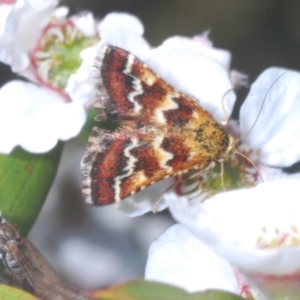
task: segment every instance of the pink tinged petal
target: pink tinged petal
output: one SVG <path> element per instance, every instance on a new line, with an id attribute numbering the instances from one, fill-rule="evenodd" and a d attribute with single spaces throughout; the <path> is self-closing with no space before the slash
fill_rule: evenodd
<path id="1" fill-rule="evenodd" d="M 5 30 L 0 39 L 0 59 L 3 63 L 11 65 L 13 72 L 19 72 L 25 70 L 30 64 L 28 56 L 28 52 L 33 48 L 41 33 L 41 31 L 47 24 L 55 6 L 58 4 L 58 0 L 47 0 L 43 1 L 35 0 L 26 0 L 18 2 L 11 11 L 7 19 Z M 34 23 L 34 28 L 32 27 Z"/>
<path id="2" fill-rule="evenodd" d="M 18 1 L 16 0 L 1 0 L 0 3 L 1 5 L 5 4 L 4 5 L 6 4 L 9 5 L 12 5 L 16 3 Z"/>
<path id="3" fill-rule="evenodd" d="M 240 115 L 240 126 L 241 136 L 247 133 L 257 118 L 264 99 L 266 97 L 265 102 L 256 124 L 249 134 L 242 141 L 255 151 L 258 150 L 262 152 L 258 159 L 260 163 L 273 166 L 287 167 L 300 160 L 300 124 L 299 120 L 300 108 L 300 74 L 299 72 L 278 68 L 269 68 L 261 74 L 258 78 L 252 85 L 248 96 L 241 108 Z"/>
<path id="4" fill-rule="evenodd" d="M 201 44 L 203 46 L 212 48 L 213 47 L 213 43 L 212 42 L 209 38 L 210 30 L 205 30 L 203 33 L 195 36 L 193 38 L 194 41 Z"/>
<path id="5" fill-rule="evenodd" d="M 168 205 L 165 200 L 161 198 L 169 187 L 171 186 L 173 182 L 171 178 L 161 181 L 143 190 L 138 193 L 123 200 L 115 204 L 118 208 L 120 210 L 129 216 L 134 217 L 139 216 L 154 210 L 155 207 L 157 212 L 164 210 Z M 159 200 L 159 206 L 156 205 Z"/>
<path id="6" fill-rule="evenodd" d="M 226 93 L 224 104 L 227 115 L 231 114 L 236 97 L 233 91 L 228 92 L 232 87 L 228 73 L 222 66 L 213 59 L 199 51 L 191 50 L 187 47 L 177 47 L 173 48 L 171 44 L 166 43 L 152 51 L 150 56 L 145 62 L 160 76 L 167 82 L 180 91 L 198 99 L 200 105 L 210 112 L 216 120 L 220 122 L 225 121 L 225 116 L 222 107 L 222 99 Z"/>
<path id="7" fill-rule="evenodd" d="M 178 224 L 171 227 L 156 240 L 151 245 L 149 252 L 145 275 L 145 279 L 150 280 L 158 281 L 178 286 L 191 292 L 200 291 L 208 289 L 220 289 L 235 293 L 239 293 L 239 287 L 237 279 L 232 268 L 227 261 L 224 260 L 182 226 Z"/>
<path id="8" fill-rule="evenodd" d="M 219 194 L 202 204 L 192 204 L 185 201 L 172 201 L 169 207 L 174 218 L 189 229 L 194 234 L 209 245 L 220 255 L 229 261 L 241 271 L 275 276 L 290 275 L 300 270 L 300 247 L 296 244 L 287 245 L 283 244 L 290 237 L 292 242 L 297 237 L 300 220 L 300 203 L 298 195 L 300 181 L 295 179 L 282 179 L 258 185 L 254 188 L 227 192 Z M 280 244 L 277 240 L 283 238 Z"/>
<path id="9" fill-rule="evenodd" d="M 285 172 L 281 171 L 283 170 L 279 168 L 272 168 L 265 165 L 259 164 L 257 166 L 260 174 L 264 181 L 265 182 L 272 181 L 270 180 L 289 179 L 300 179 L 300 175 L 299 171 L 298 173 L 289 174 Z"/>
<path id="10" fill-rule="evenodd" d="M 300 295 L 300 288 L 299 284 L 300 280 L 300 276 L 299 272 L 290 276 L 264 276 L 260 274 L 244 274 L 245 278 L 253 285 L 254 289 L 257 293 L 257 296 L 255 293 L 255 299 L 279 299 L 298 300 Z"/>
<path id="11" fill-rule="evenodd" d="M 40 153 L 48 151 L 55 146 L 58 140 L 65 140 L 77 135 L 85 121 L 86 116 L 84 108 L 78 104 L 70 103 L 65 103 L 63 98 L 59 95 L 49 90 L 41 88 L 32 84 L 19 81 L 12 81 L 4 86 L 0 91 L 0 102 L 1 112 L 5 117 L 1 118 L 0 129 L 1 140 L 0 151 L 4 153 L 9 153 L 15 146 L 19 145 L 29 152 L 36 153 Z M 14 105 L 8 104 L 6 103 L 13 103 Z"/>

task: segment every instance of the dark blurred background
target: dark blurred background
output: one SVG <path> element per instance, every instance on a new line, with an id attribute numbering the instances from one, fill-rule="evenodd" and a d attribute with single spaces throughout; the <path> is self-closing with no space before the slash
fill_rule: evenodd
<path id="1" fill-rule="evenodd" d="M 149 215 L 131 220 L 112 208 L 93 208 L 84 204 L 80 196 L 79 165 L 85 146 L 74 140 L 67 143 L 58 175 L 41 214 L 31 232 L 30 238 L 60 273 L 73 283 L 84 288 L 89 288 L 102 286 L 130 278 L 142 276 L 147 256 L 147 250 L 151 242 L 155 238 L 171 224 L 173 220 L 166 214 Z M 140 18 L 145 27 L 145 38 L 155 47 L 168 37 L 175 35 L 194 36 L 210 28 L 210 37 L 214 43 L 215 47 L 227 49 L 232 53 L 232 68 L 247 74 L 251 83 L 266 67 L 277 66 L 300 70 L 300 0 L 210 0 L 148 0 L 65 0 L 60 3 L 69 6 L 72 14 L 87 10 L 91 11 L 100 18 L 113 11 L 132 13 Z M 7 66 L 0 65 L 0 85 L 15 77 Z"/>
<path id="2" fill-rule="evenodd" d="M 299 52 L 300 48 L 300 2 L 296 0 L 225 0 L 214 0 L 210 1 L 200 0 L 125 0 L 65 0 L 60 3 L 71 7 L 71 13 L 87 10 L 93 11 L 95 15 L 100 18 L 112 11 L 119 11 L 132 13 L 139 17 L 144 24 L 146 39 L 154 46 L 159 45 L 163 40 L 172 35 L 181 35 L 192 36 L 200 33 L 207 29 L 211 29 L 211 37 L 215 46 L 230 50 L 233 56 L 232 67 L 248 74 L 251 81 L 255 79 L 261 71 L 270 66 L 280 66 L 300 70 Z M 9 69 L 0 65 L 1 76 L 0 80 L 3 84 L 10 78 Z"/>
<path id="3" fill-rule="evenodd" d="M 152 45 L 157 46 L 166 38 L 173 35 L 181 35 L 192 36 L 200 33 L 207 29 L 211 30 L 210 36 L 216 47 L 224 48 L 230 50 L 233 56 L 233 62 L 232 67 L 249 74 L 251 80 L 255 79 L 260 72 L 270 66 L 280 66 L 295 69 L 300 69 L 299 51 L 300 47 L 300 2 L 296 0 L 281 1 L 277 0 L 266 0 L 262 1 L 256 0 L 215 0 L 211 1 L 199 0 L 166 0 L 162 1 L 154 0 L 149 1 L 137 0 L 94 0 L 76 1 L 65 1 L 65 3 L 72 6 L 75 13 L 84 9 L 92 10 L 96 16 L 100 17 L 111 11 L 124 11 L 134 14 L 140 18 L 145 26 L 145 36 Z"/>

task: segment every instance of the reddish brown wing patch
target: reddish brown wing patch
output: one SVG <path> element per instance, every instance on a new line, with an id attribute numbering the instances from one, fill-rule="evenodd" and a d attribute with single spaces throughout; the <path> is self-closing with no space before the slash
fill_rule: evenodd
<path id="1" fill-rule="evenodd" d="M 194 100 L 182 94 L 166 83 L 144 64 L 134 56 L 122 49 L 111 46 L 105 46 L 99 54 L 96 60 L 96 75 L 98 82 L 97 86 L 98 96 L 98 100 L 95 105 L 102 112 L 97 118 L 101 120 L 106 119 L 111 119 L 120 121 L 131 120 L 138 124 L 149 124 L 154 123 L 158 125 L 183 126 L 193 118 L 193 111 L 198 110 L 204 112 Z"/>
<path id="2" fill-rule="evenodd" d="M 120 200 L 136 192 L 153 183 L 170 176 L 177 172 L 182 172 L 184 165 L 188 160 L 190 150 L 185 144 L 184 137 L 173 136 L 168 133 L 164 134 L 159 129 L 146 126 L 133 131 L 129 129 L 124 129 L 112 132 L 94 128 L 91 140 L 93 145 L 98 145 L 100 151 L 92 151 L 84 157 L 83 165 L 92 165 L 91 169 L 86 171 L 90 174 L 83 183 L 83 193 L 87 202 L 102 205 L 110 204 Z M 177 145 L 171 153 L 167 150 L 171 144 Z"/>
<path id="3" fill-rule="evenodd" d="M 83 195 L 86 202 L 98 205 L 105 205 L 119 201 L 153 183 L 173 175 L 185 172 L 194 168 L 204 170 L 211 162 L 224 158 L 229 145 L 229 138 L 220 125 L 212 118 L 210 114 L 200 107 L 196 101 L 179 92 L 166 83 L 134 56 L 122 49 L 111 46 L 104 46 L 101 50 L 96 61 L 96 73 L 98 80 L 98 100 L 95 105 L 99 110 L 98 120 L 112 119 L 128 125 L 114 132 L 94 128 L 90 137 L 88 149 L 82 161 L 83 181 Z M 128 124 L 133 124 L 130 128 Z"/>

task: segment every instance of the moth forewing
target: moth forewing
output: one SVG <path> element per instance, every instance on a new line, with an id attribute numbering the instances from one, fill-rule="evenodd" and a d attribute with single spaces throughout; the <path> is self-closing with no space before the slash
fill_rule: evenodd
<path id="1" fill-rule="evenodd" d="M 222 126 L 194 99 L 178 91 L 163 80 L 132 54 L 120 48 L 108 45 L 104 45 L 100 50 L 95 63 L 96 78 L 98 82 L 96 87 L 98 98 L 94 106 L 99 110 L 98 120 L 110 119 L 121 125 L 115 132 L 94 128 L 90 137 L 87 151 L 82 160 L 82 172 L 83 176 L 82 193 L 86 202 L 96 205 L 105 205 L 118 202 L 152 184 L 165 178 L 186 172 L 193 169 L 204 170 L 214 162 L 223 162 L 237 149 L 233 138 L 225 132 Z M 131 128 L 127 124 L 134 124 Z"/>

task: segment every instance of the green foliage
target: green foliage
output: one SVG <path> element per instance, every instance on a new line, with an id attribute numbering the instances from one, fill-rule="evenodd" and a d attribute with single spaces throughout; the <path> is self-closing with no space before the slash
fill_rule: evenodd
<path id="1" fill-rule="evenodd" d="M 49 152 L 44 154 L 35 154 L 29 153 L 20 148 L 16 148 L 10 155 L 0 155 L 0 209 L 3 217 L 12 223 L 17 225 L 22 235 L 27 235 L 37 216 L 45 200 L 56 174 L 62 152 L 63 144 L 59 143 L 56 147 Z"/>
<path id="2" fill-rule="evenodd" d="M 24 291 L 13 287 L 1 284 L 0 285 L 0 299 L 3 300 L 37 300 L 39 299 L 32 295 L 31 295 Z"/>
<path id="3" fill-rule="evenodd" d="M 94 299 L 105 300 L 120 300 L 124 299 L 129 300 L 171 300 L 169 299 L 176 300 L 240 300 L 244 298 L 225 292 L 212 290 L 201 293 L 189 293 L 184 290 L 170 285 L 147 281 L 137 280 L 114 286 L 104 290 L 91 292 L 89 296 Z"/>

